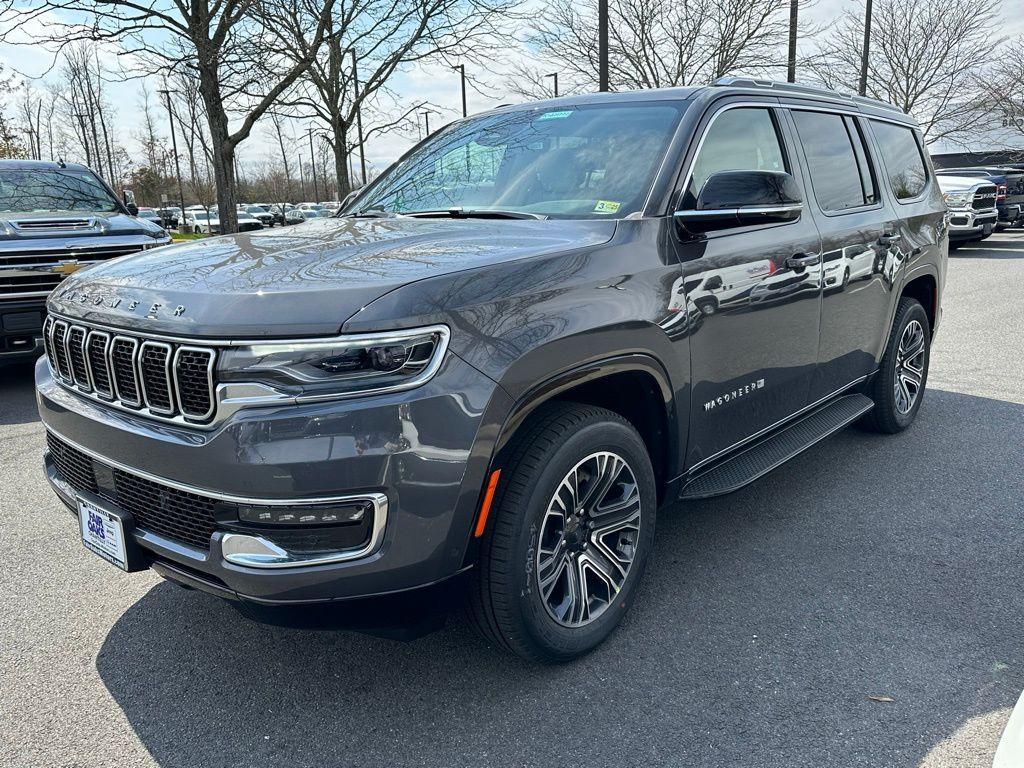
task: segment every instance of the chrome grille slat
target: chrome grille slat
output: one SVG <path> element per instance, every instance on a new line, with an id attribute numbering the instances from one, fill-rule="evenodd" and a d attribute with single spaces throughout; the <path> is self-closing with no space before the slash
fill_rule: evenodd
<path id="1" fill-rule="evenodd" d="M 110 336 L 104 332 L 92 330 L 88 333 L 86 341 L 86 355 L 94 390 L 99 395 L 108 399 L 113 397 L 110 369 L 107 360 Z"/>
<path id="2" fill-rule="evenodd" d="M 66 382 L 72 382 L 72 375 L 70 366 L 70 362 L 67 355 L 66 338 L 68 324 L 62 320 L 58 320 L 53 323 L 51 334 L 51 343 L 54 355 L 54 367 L 59 377 Z"/>
<path id="3" fill-rule="evenodd" d="M 69 362 L 74 382 L 78 387 L 86 391 L 92 391 L 91 380 L 87 365 L 85 351 L 85 342 L 87 331 L 83 326 L 73 325 L 68 328 L 66 335 L 66 343 Z"/>
<path id="4" fill-rule="evenodd" d="M 172 415 L 176 412 L 172 390 L 171 366 L 172 350 L 170 344 L 148 340 L 143 342 L 140 348 L 138 370 L 140 374 L 140 379 L 143 401 L 150 410 L 161 415 Z"/>
<path id="5" fill-rule="evenodd" d="M 90 324 L 80 324 L 49 316 L 44 324 L 44 345 L 48 362 L 55 380 L 97 400 L 153 418 L 198 425 L 210 422 L 216 410 L 215 348 L 105 331 Z"/>

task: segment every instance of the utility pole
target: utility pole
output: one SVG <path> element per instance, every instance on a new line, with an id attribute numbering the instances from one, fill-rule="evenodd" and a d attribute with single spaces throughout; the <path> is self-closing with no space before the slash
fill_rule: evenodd
<path id="1" fill-rule="evenodd" d="M 559 97 L 558 77 L 558 73 L 554 72 L 543 76 L 546 78 L 553 78 L 553 83 L 554 97 Z"/>
<path id="2" fill-rule="evenodd" d="M 869 53 L 871 30 L 872 4 L 872 0 L 866 0 L 865 20 L 864 29 L 864 37 L 859 85 L 858 91 L 859 95 L 866 96 L 867 79 L 869 60 Z"/>
<path id="3" fill-rule="evenodd" d="M 182 178 L 180 169 L 180 165 L 176 143 L 176 134 L 174 126 L 174 119 L 170 97 L 170 91 L 166 89 L 161 89 L 158 93 L 164 94 L 170 122 L 170 128 L 176 175 L 179 194 L 179 202 L 181 210 L 179 225 L 179 231 L 184 225 L 184 200 Z"/>
<path id="4" fill-rule="evenodd" d="M 598 0 L 598 16 L 599 78 L 599 91 L 604 92 L 609 91 L 609 72 L 608 29 L 609 20 L 608 15 L 608 0 Z"/>
<path id="5" fill-rule="evenodd" d="M 317 202 L 318 193 L 316 172 L 314 146 L 313 141 L 313 134 L 314 128 L 310 127 L 307 132 L 309 139 L 311 162 L 311 171 L 313 191 L 313 202 Z"/>
<path id="6" fill-rule="evenodd" d="M 797 34 L 799 3 L 802 0 L 790 0 L 789 36 L 788 43 L 787 81 L 790 83 L 796 83 Z"/>
<path id="7" fill-rule="evenodd" d="M 365 186 L 367 182 L 367 173 L 364 142 L 362 121 L 361 118 L 361 105 L 359 102 L 359 85 L 356 53 L 354 48 L 349 49 L 352 58 L 354 91 L 354 99 L 356 103 L 356 110 L 357 132 L 359 142 L 360 152 L 361 170 L 362 184 Z"/>
<path id="8" fill-rule="evenodd" d="M 460 72 L 461 86 L 462 114 L 464 118 L 468 116 L 467 105 L 466 81 L 465 68 L 465 64 L 461 64 L 452 67 L 453 70 L 457 70 Z"/>

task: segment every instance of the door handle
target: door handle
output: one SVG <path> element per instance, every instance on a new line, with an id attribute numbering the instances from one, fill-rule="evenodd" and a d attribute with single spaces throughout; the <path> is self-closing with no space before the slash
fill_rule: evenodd
<path id="1" fill-rule="evenodd" d="M 821 253 L 798 253 L 786 259 L 785 265 L 792 269 L 799 269 L 815 265 L 821 262 Z"/>
<path id="2" fill-rule="evenodd" d="M 901 235 L 897 233 L 885 233 L 879 237 L 878 242 L 882 245 L 892 245 L 896 243 L 901 239 Z"/>

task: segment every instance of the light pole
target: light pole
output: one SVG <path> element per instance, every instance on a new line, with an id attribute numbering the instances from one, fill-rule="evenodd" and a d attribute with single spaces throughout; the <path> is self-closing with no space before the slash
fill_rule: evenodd
<path id="1" fill-rule="evenodd" d="M 157 92 L 164 94 L 169 117 L 172 143 L 179 196 L 179 202 L 181 211 L 179 225 L 184 225 L 184 211 L 185 209 L 184 200 L 182 178 L 180 170 L 180 165 L 176 143 L 176 134 L 174 126 L 174 119 L 170 97 L 170 91 L 167 89 L 162 89 Z"/>
<path id="2" fill-rule="evenodd" d="M 460 72 L 461 86 L 462 117 L 467 117 L 468 113 L 467 108 L 467 101 L 466 84 L 465 65 L 461 64 L 452 67 L 452 69 Z"/>
<path id="3" fill-rule="evenodd" d="M 598 0 L 598 26 L 599 62 L 599 91 L 604 92 L 609 91 L 609 75 L 608 26 L 609 22 L 608 13 L 608 0 Z"/>
<path id="4" fill-rule="evenodd" d="M 424 138 L 428 138 L 430 135 L 429 115 L 432 113 L 438 113 L 434 110 L 424 110 L 422 113 L 424 117 L 425 121 L 425 134 Z"/>
<path id="5" fill-rule="evenodd" d="M 312 202 L 316 202 L 318 195 L 314 148 L 313 139 L 313 133 L 314 129 L 312 126 L 307 131 L 309 140 L 311 161 L 311 170 L 313 190 L 313 198 Z"/>
<path id="6" fill-rule="evenodd" d="M 864 39 L 858 93 L 862 96 L 866 96 L 867 77 L 868 73 L 869 53 L 871 30 L 872 0 L 866 0 L 866 4 L 864 30 Z"/>
<path id="7" fill-rule="evenodd" d="M 558 76 L 558 72 L 547 74 L 543 76 L 546 78 L 553 78 L 553 83 L 554 97 L 559 97 Z"/>
<path id="8" fill-rule="evenodd" d="M 365 187 L 367 182 L 367 174 L 363 133 L 363 129 L 361 117 L 361 105 L 359 102 L 359 85 L 357 65 L 357 56 L 354 48 L 349 48 L 352 59 L 354 90 L 354 99 L 356 103 L 356 110 L 357 132 L 360 150 L 361 172 L 362 182 Z"/>
<path id="9" fill-rule="evenodd" d="M 788 50 L 787 81 L 790 83 L 796 83 L 796 53 L 799 0 L 790 0 L 790 9 Z"/>

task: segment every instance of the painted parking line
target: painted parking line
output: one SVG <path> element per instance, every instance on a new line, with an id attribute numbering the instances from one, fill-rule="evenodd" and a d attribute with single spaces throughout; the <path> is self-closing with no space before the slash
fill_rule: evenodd
<path id="1" fill-rule="evenodd" d="M 1021 768 L 1024 764 L 1024 692 L 1022 692 L 1004 730 L 997 749 L 992 768 Z"/>

